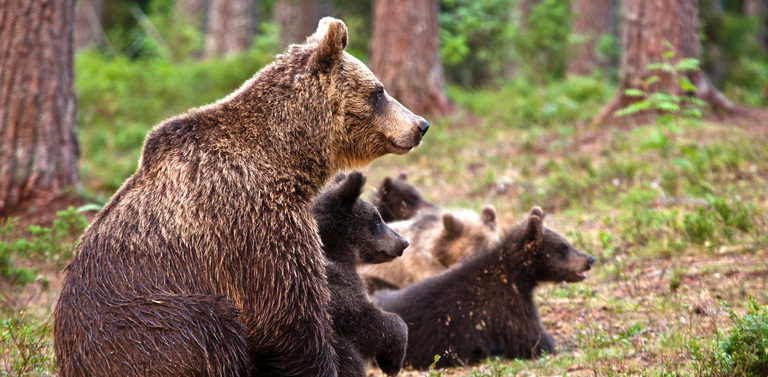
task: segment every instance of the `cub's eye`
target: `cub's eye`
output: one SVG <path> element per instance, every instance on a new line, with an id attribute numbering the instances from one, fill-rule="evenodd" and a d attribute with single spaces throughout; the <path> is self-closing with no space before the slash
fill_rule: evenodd
<path id="1" fill-rule="evenodd" d="M 567 256 L 569 252 L 569 249 L 567 245 L 562 245 L 560 249 L 560 252 L 562 256 Z"/>

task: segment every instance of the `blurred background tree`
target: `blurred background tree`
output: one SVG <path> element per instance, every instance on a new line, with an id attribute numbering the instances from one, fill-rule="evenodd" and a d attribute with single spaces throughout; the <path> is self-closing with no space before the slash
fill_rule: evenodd
<path id="1" fill-rule="evenodd" d="M 75 0 L 32 0 L 21 2 L 6 1 L 0 3 L 0 216 L 29 206 L 46 205 L 80 186 L 79 153 L 73 65 L 75 10 Z"/>

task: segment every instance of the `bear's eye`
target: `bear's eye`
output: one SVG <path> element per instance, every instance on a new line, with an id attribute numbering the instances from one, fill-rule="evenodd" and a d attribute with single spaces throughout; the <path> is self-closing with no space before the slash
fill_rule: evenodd
<path id="1" fill-rule="evenodd" d="M 384 90 L 382 86 L 378 85 L 377 85 L 374 90 L 373 97 L 377 104 L 382 100 L 384 94 Z"/>
<path id="2" fill-rule="evenodd" d="M 562 256 L 567 256 L 569 251 L 569 249 L 567 245 L 562 245 L 560 248 L 560 252 Z"/>

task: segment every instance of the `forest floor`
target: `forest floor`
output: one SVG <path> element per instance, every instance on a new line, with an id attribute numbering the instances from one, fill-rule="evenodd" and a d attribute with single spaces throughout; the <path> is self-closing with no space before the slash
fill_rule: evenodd
<path id="1" fill-rule="evenodd" d="M 427 372 L 405 369 L 400 375 L 504 375 L 537 376 L 694 375 L 698 367 L 691 353 L 692 340 L 701 344 L 715 341 L 733 325 L 728 312 L 744 313 L 750 297 L 760 305 L 768 304 L 768 188 L 768 109 L 742 109 L 736 116 L 707 118 L 702 125 L 682 126 L 682 132 L 663 133 L 668 137 L 664 145 L 639 148 L 648 134 L 623 126 L 590 130 L 585 125 L 524 129 L 504 129 L 497 121 L 461 114 L 436 123 L 425 137 L 423 146 L 405 156 L 386 156 L 367 167 L 369 196 L 382 178 L 404 171 L 427 199 L 442 206 L 478 209 L 489 203 L 496 207 L 502 229 L 513 226 L 532 205 L 541 205 L 547 213 L 547 225 L 565 235 L 576 246 L 596 256 L 598 262 L 586 281 L 574 284 L 542 284 L 536 296 L 544 326 L 554 335 L 559 354 L 526 361 L 493 359 L 478 366 L 453 368 Z M 25 311 L 48 322 L 57 296 L 61 266 L 35 264 L 42 278 L 13 295 L 0 295 L 0 305 Z M 711 230 L 695 234 L 685 227 L 689 217 L 706 215 L 711 209 L 704 204 L 704 213 L 687 201 L 667 202 L 665 198 L 706 199 L 707 193 L 735 207 L 734 200 L 748 204 L 749 230 L 733 232 L 708 217 L 700 219 Z M 16 214 L 18 230 L 33 225 L 50 227 L 60 210 L 84 204 L 77 197 Z M 90 222 L 93 211 L 85 213 Z"/>

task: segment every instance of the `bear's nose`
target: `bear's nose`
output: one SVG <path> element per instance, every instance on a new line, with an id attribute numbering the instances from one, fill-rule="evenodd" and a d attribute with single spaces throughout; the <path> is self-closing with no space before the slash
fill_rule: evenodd
<path id="1" fill-rule="evenodd" d="M 590 256 L 590 258 L 588 260 L 587 270 L 591 269 L 591 268 L 595 261 L 595 257 L 594 256 Z"/>
<path id="2" fill-rule="evenodd" d="M 403 249 L 405 249 L 409 246 L 409 242 L 407 240 L 403 240 L 402 245 Z"/>
<path id="3" fill-rule="evenodd" d="M 429 123 L 426 120 L 422 119 L 419 123 L 418 129 L 421 137 L 422 136 L 423 137 L 426 133 L 429 127 Z"/>

